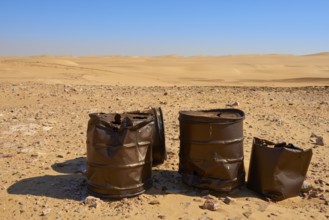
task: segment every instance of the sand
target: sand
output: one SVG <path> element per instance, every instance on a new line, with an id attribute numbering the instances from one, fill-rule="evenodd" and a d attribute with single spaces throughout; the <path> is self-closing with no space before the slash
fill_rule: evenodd
<path id="1" fill-rule="evenodd" d="M 0 57 L 0 168 L 0 219 L 7 219 L 187 219 L 329 219 L 328 205 L 329 201 L 329 164 L 327 157 L 329 150 L 329 53 L 321 53 L 305 56 L 279 55 L 255 55 L 208 57 L 187 57 L 171 56 L 149 57 L 55 57 L 51 56 L 29 57 Z M 179 110 L 222 108 L 232 102 L 238 102 L 238 108 L 246 113 L 244 124 L 244 150 L 246 172 L 249 165 L 252 137 L 264 138 L 274 141 L 287 141 L 303 148 L 313 148 L 313 156 L 306 179 L 314 188 L 313 192 L 278 202 L 264 200 L 261 196 L 243 187 L 226 194 L 213 193 L 218 200 L 219 208 L 216 212 L 199 208 L 205 201 L 204 196 L 212 192 L 198 189 L 184 185 L 178 172 L 179 132 L 178 114 Z M 140 196 L 116 201 L 101 200 L 95 208 L 83 203 L 87 195 L 84 173 L 86 152 L 86 131 L 89 112 L 118 112 L 144 109 L 150 106 L 161 106 L 163 110 L 168 154 L 168 159 L 164 164 L 154 168 L 153 174 L 154 184 L 153 188 Z M 324 146 L 317 145 L 311 140 L 312 133 L 324 138 Z M 228 195 L 235 200 L 226 205 L 222 200 Z"/>
<path id="2" fill-rule="evenodd" d="M 190 57 L 170 56 L 148 57 L 56 57 L 49 56 L 33 57 L 0 57 L 0 69 L 1 73 L 0 78 L 1 82 L 18 82 L 35 81 L 54 84 L 61 83 L 67 83 L 79 85 L 102 85 L 141 86 L 190 86 L 194 85 L 199 86 L 210 86 L 231 85 L 248 86 L 252 85 L 259 86 L 289 86 L 293 83 L 299 86 L 314 85 L 328 85 L 329 81 L 329 68 L 328 63 L 329 57 L 329 53 L 322 53 L 305 56 L 279 55 L 254 55 L 232 56 L 208 57 Z"/>

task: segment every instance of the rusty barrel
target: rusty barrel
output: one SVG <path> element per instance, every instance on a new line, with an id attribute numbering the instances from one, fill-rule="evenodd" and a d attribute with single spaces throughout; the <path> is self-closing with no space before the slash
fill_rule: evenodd
<path id="1" fill-rule="evenodd" d="M 156 107 L 148 110 L 140 111 L 134 111 L 126 113 L 129 114 L 136 116 L 134 117 L 143 116 L 147 116 L 151 115 L 153 117 L 154 121 L 152 144 L 152 163 L 154 166 L 158 165 L 163 164 L 166 159 L 167 159 L 167 155 L 165 141 L 164 125 L 162 109 L 160 107 Z"/>
<path id="2" fill-rule="evenodd" d="M 273 200 L 281 200 L 299 195 L 303 183 L 312 157 L 312 148 L 304 149 L 297 147 L 292 144 L 288 144 L 284 142 L 280 143 L 275 143 L 267 140 L 254 137 L 250 161 L 249 171 L 248 176 L 247 187 L 264 196 Z"/>
<path id="3" fill-rule="evenodd" d="M 206 189 L 214 190 L 223 192 L 227 192 L 245 183 L 245 176 L 243 146 L 243 121 L 245 116 L 244 112 L 238 109 L 214 109 L 212 110 L 188 111 L 179 111 L 180 133 L 179 172 L 182 176 L 184 182 L 188 185 Z"/>
<path id="4" fill-rule="evenodd" d="M 90 193 L 100 197 L 109 198 L 120 198 L 134 196 L 142 193 L 152 186 L 152 152 L 151 145 L 153 134 L 153 117 L 149 115 L 141 116 L 137 116 L 126 114 L 116 114 L 94 113 L 89 115 L 90 117 L 88 124 L 87 135 L 87 186 Z"/>

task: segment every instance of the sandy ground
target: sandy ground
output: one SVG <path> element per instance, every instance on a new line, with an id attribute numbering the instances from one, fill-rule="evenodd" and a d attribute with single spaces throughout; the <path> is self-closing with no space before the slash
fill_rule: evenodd
<path id="1" fill-rule="evenodd" d="M 151 57 L 0 57 L 0 214 L 0 219 L 190 219 L 329 219 L 329 163 L 327 159 L 329 152 L 329 53 L 323 53 L 306 56 L 274 55 L 256 55 L 213 57 L 179 57 L 175 56 Z M 245 112 L 244 131 L 245 139 L 244 143 L 245 165 L 248 170 L 252 138 L 258 137 L 276 141 L 287 141 L 303 148 L 313 147 L 313 157 L 306 179 L 315 188 L 310 194 L 306 194 L 279 202 L 268 201 L 244 187 L 227 194 L 213 193 L 219 201 L 219 209 L 215 211 L 204 210 L 199 207 L 205 200 L 204 196 L 212 192 L 201 190 L 184 185 L 178 172 L 179 132 L 178 112 L 182 110 L 199 109 L 225 108 L 227 103 L 239 102 L 237 107 Z M 163 108 L 168 156 L 168 160 L 163 164 L 153 169 L 154 188 L 139 196 L 118 201 L 102 200 L 96 208 L 83 203 L 87 195 L 85 178 L 83 174 L 86 154 L 86 132 L 89 112 L 118 112 L 144 109 L 150 106 Z M 317 145 L 311 140 L 312 133 L 324 138 L 324 146 Z M 222 201 L 227 195 L 234 199 L 229 205 Z"/>

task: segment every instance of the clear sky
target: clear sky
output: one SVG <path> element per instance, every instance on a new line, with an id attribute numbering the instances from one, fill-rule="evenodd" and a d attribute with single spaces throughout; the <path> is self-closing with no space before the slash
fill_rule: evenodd
<path id="1" fill-rule="evenodd" d="M 187 55 L 214 55 L 276 53 L 295 54 L 305 54 L 329 51 L 329 0 L 0 0 L 0 55 L 164 55 L 168 54 Z"/>

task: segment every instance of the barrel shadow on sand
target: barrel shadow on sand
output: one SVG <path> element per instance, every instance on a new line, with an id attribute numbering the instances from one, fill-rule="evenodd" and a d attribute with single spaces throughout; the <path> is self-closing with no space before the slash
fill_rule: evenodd
<path id="1" fill-rule="evenodd" d="M 23 179 L 15 183 L 8 188 L 7 191 L 9 194 L 24 195 L 44 196 L 49 197 L 60 199 L 67 199 L 79 201 L 83 200 L 87 196 L 86 181 L 84 175 L 82 175 L 83 170 L 82 170 L 85 165 L 85 159 L 81 157 L 72 160 L 68 160 L 62 163 L 56 163 L 51 166 L 56 171 L 60 173 L 64 173 L 66 175 L 46 175 Z"/>
<path id="2" fill-rule="evenodd" d="M 85 158 L 80 157 L 74 159 L 65 161 L 60 163 L 54 163 L 51 167 L 57 172 L 62 174 L 60 175 L 46 175 L 23 179 L 10 186 L 7 190 L 8 194 L 42 196 L 60 199 L 66 199 L 80 201 L 84 200 L 88 196 L 86 180 L 84 175 L 85 167 Z M 244 186 L 236 189 L 228 193 L 223 193 L 205 189 L 200 189 L 186 185 L 182 180 L 181 174 L 174 170 L 168 170 L 154 169 L 152 172 L 153 184 L 152 188 L 148 189 L 144 194 L 151 195 L 162 195 L 177 194 L 195 197 L 201 197 L 210 194 L 219 197 L 229 196 L 233 198 L 243 198 L 252 197 L 261 198 L 260 196 Z"/>
<path id="3" fill-rule="evenodd" d="M 212 195 L 220 198 L 228 196 L 234 198 L 254 198 L 265 199 L 260 195 L 250 190 L 244 185 L 233 190 L 229 192 L 220 192 L 212 190 L 196 188 L 188 185 L 184 183 L 181 176 L 177 171 L 169 170 L 152 170 L 153 180 L 153 187 L 145 192 L 146 194 L 153 195 L 179 194 L 194 197 L 202 197 L 208 195 Z"/>

